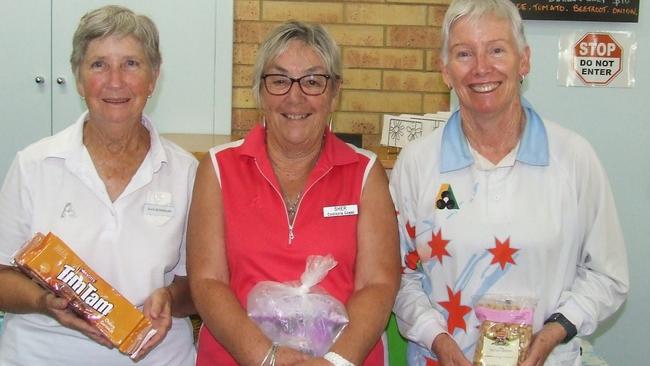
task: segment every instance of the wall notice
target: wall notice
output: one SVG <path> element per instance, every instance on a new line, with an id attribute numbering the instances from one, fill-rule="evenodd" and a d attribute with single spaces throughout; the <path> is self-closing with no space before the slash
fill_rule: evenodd
<path id="1" fill-rule="evenodd" d="M 521 14 L 523 19 L 540 20 L 559 20 L 582 21 L 626 22 L 638 22 L 640 0 L 512 0 L 517 6 Z"/>
<path id="2" fill-rule="evenodd" d="M 559 53 L 558 84 L 566 86 L 621 87 L 633 87 L 635 82 L 634 73 L 634 58 L 637 46 L 632 32 L 602 32 L 575 32 L 562 36 L 559 43 Z"/>

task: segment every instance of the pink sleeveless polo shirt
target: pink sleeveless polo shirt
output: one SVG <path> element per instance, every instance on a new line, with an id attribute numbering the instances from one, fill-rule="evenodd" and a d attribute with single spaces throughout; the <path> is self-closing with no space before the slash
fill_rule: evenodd
<path id="1" fill-rule="evenodd" d="M 355 265 L 357 250 L 357 215 L 337 216 L 326 215 L 324 209 L 336 206 L 357 205 L 358 211 L 363 186 L 376 157 L 373 153 L 349 146 L 327 131 L 320 157 L 310 175 L 297 208 L 293 228 L 289 223 L 283 198 L 266 151 L 265 132 L 261 126 L 257 126 L 242 140 L 213 148 L 210 152 L 221 185 L 225 218 L 225 233 L 227 256 L 230 273 L 230 286 L 242 306 L 246 308 L 248 292 L 260 281 L 297 282 L 305 269 L 306 258 L 311 255 L 333 255 L 338 263 L 319 285 L 330 294 L 345 304 L 354 290 Z M 206 327 L 202 327 L 199 337 L 197 365 L 237 365 L 233 358 L 215 339 Z M 384 365 L 384 348 L 381 339 L 369 354 L 364 365 Z"/>

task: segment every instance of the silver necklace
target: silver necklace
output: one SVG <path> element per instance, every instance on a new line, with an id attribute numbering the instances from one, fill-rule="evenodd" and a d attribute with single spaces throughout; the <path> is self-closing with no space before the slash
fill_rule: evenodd
<path id="1" fill-rule="evenodd" d="M 284 199 L 285 203 L 287 207 L 287 213 L 289 217 L 289 221 L 292 222 L 295 216 L 298 204 L 300 200 L 302 192 L 299 192 L 296 197 L 293 201 L 289 199 L 285 196 Z"/>

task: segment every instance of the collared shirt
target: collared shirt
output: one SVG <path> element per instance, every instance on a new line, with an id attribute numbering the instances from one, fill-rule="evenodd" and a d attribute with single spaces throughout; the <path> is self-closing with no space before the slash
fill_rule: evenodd
<path id="1" fill-rule="evenodd" d="M 428 359 L 435 359 L 430 350 L 434 337 L 444 332 L 452 335 L 469 360 L 473 359 L 479 323 L 473 310 L 477 301 L 485 294 L 525 296 L 536 300 L 533 330 L 538 331 L 551 313 L 560 312 L 576 325 L 581 335 L 593 333 L 598 322 L 615 312 L 625 298 L 629 284 L 626 251 L 607 177 L 591 146 L 584 139 L 552 122 L 542 120 L 524 99 L 526 124 L 514 159 L 486 170 L 476 163 L 461 127 L 460 113 L 456 110 L 444 128 L 413 142 L 402 150 L 391 176 L 390 188 L 397 209 L 404 274 L 394 310 L 402 333 L 409 341 L 408 359 L 410 365 L 425 365 Z M 545 365 L 572 365 L 579 361 L 579 339 L 556 348 Z"/>
<path id="2" fill-rule="evenodd" d="M 264 129 L 258 126 L 247 135 L 245 139 L 211 149 L 210 153 L 222 192 L 225 227 L 225 238 L 231 289 L 243 308 L 247 308 L 249 291 L 260 281 L 273 281 L 282 283 L 299 281 L 305 269 L 306 258 L 312 255 L 332 255 L 338 264 L 317 284 L 335 298 L 345 304 L 354 291 L 357 248 L 357 230 L 359 206 L 363 189 L 376 157 L 374 153 L 347 145 L 327 130 L 319 158 L 309 175 L 297 207 L 294 221 L 290 223 L 280 188 L 268 156 Z M 197 365 L 236 365 L 235 361 L 204 326 L 200 332 Z M 380 340 L 369 354 L 364 365 L 382 365 L 384 361 L 384 345 Z M 348 207 L 339 211 L 335 211 L 335 207 Z"/>
<path id="3" fill-rule="evenodd" d="M 136 306 L 141 307 L 148 296 L 156 289 L 170 284 L 175 276 L 185 276 L 185 225 L 197 163 L 194 157 L 169 141 L 160 138 L 149 119 L 144 117 L 142 123 L 150 131 L 151 145 L 149 152 L 121 195 L 112 203 L 83 143 L 83 126 L 87 117 L 85 112 L 75 124 L 55 135 L 34 143 L 18 153 L 8 173 L 0 194 L 0 264 L 9 265 L 16 250 L 37 232 L 52 232 L 66 242 L 84 262 Z M 129 357 L 99 345 L 77 332 L 61 326 L 52 318 L 38 314 L 7 314 L 0 342 L 0 364 L 36 365 L 48 360 L 48 364 L 131 365 Z M 174 360 L 178 365 L 193 364 L 194 354 L 189 320 L 175 318 L 166 339 L 139 364 L 158 365 Z"/>

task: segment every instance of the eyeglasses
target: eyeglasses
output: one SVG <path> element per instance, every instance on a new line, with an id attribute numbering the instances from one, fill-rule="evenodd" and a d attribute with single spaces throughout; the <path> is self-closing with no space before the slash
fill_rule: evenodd
<path id="1" fill-rule="evenodd" d="M 287 94 L 290 90 L 294 82 L 298 83 L 302 92 L 307 95 L 311 96 L 315 96 L 323 94 L 327 87 L 328 81 L 331 77 L 325 74 L 311 74 L 305 75 L 299 78 L 292 78 L 286 75 L 280 74 L 266 74 L 261 77 L 264 81 L 264 85 L 269 94 L 278 96 Z"/>

